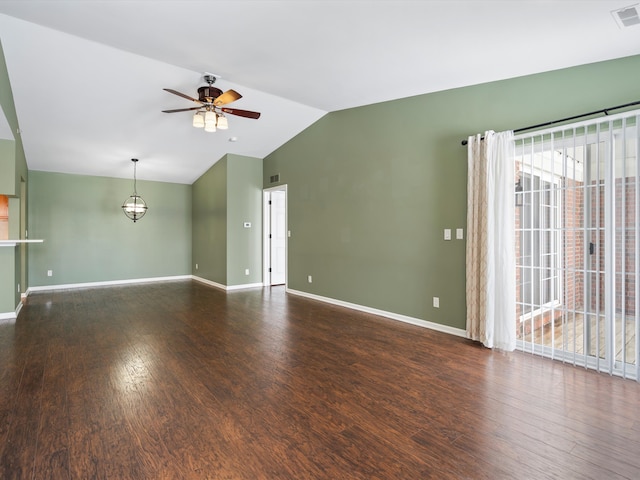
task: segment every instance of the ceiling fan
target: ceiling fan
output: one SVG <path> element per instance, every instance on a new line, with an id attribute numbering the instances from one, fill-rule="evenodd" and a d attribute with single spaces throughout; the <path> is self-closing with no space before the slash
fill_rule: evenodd
<path id="1" fill-rule="evenodd" d="M 207 85 L 198 88 L 198 97 L 197 99 L 172 89 L 164 88 L 165 91 L 195 102 L 198 106 L 186 108 L 167 110 L 163 110 L 164 113 L 171 113 L 196 110 L 193 119 L 193 126 L 197 128 L 203 128 L 208 132 L 215 132 L 216 128 L 221 129 L 227 129 L 228 125 L 227 120 L 224 114 L 234 115 L 252 119 L 258 119 L 261 114 L 257 112 L 226 107 L 225 106 L 243 97 L 239 93 L 232 89 L 228 90 L 224 93 L 219 89 L 213 86 L 219 76 L 209 73 L 204 73 L 203 78 Z"/>

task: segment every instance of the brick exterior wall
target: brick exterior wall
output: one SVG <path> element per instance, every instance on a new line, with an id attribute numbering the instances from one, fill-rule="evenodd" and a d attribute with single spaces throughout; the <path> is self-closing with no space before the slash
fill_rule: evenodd
<path id="1" fill-rule="evenodd" d="M 585 185 L 581 182 L 570 179 L 563 179 L 561 203 L 562 221 L 561 225 L 562 267 L 561 283 L 562 293 L 562 304 L 553 310 L 544 311 L 521 326 L 519 320 L 522 314 L 521 268 L 516 269 L 517 294 L 516 305 L 516 322 L 518 322 L 518 334 L 528 334 L 561 318 L 563 312 L 585 309 L 584 293 L 585 278 L 589 278 L 591 287 L 589 308 L 594 311 L 602 311 L 604 307 L 604 271 L 605 267 L 604 244 L 604 210 L 605 199 L 603 183 L 592 183 L 586 188 L 591 188 L 591 200 L 590 205 L 592 230 L 588 232 L 586 246 L 584 233 L 585 219 Z M 615 194 L 616 207 L 615 212 L 616 236 L 615 241 L 616 297 L 615 308 L 616 312 L 635 316 L 635 279 L 636 191 L 635 178 L 616 179 Z M 522 207 L 516 207 L 516 252 L 517 266 L 522 265 L 521 239 L 521 225 Z M 516 163 L 516 183 L 520 176 L 521 166 Z M 594 254 L 589 254 L 589 242 L 594 244 Z"/>

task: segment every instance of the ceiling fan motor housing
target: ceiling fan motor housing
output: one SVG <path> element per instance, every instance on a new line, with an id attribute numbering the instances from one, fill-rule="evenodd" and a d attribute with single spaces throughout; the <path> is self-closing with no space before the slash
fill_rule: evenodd
<path id="1" fill-rule="evenodd" d="M 210 85 L 208 86 L 203 86 L 198 88 L 199 101 L 205 103 L 211 103 L 215 99 L 219 97 L 223 92 L 219 89 Z"/>

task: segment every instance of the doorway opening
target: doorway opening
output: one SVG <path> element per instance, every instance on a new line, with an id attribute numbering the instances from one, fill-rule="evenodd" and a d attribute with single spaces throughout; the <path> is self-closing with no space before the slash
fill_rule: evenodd
<path id="1" fill-rule="evenodd" d="M 263 224 L 264 228 L 263 239 L 264 250 L 263 255 L 263 282 L 265 286 L 286 285 L 287 281 L 287 241 L 288 237 L 287 216 L 287 185 L 283 185 L 263 190 Z"/>

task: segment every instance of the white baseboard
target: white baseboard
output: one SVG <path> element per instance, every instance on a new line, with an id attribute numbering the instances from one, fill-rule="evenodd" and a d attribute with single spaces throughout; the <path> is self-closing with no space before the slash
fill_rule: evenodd
<path id="1" fill-rule="evenodd" d="M 243 289 L 260 288 L 264 287 L 263 283 L 254 283 L 250 284 L 246 284 L 227 286 L 226 289 L 228 291 L 238 290 Z"/>
<path id="2" fill-rule="evenodd" d="M 0 323 L 3 323 L 12 321 L 16 320 L 17 316 L 17 312 L 8 312 L 4 313 L 0 313 Z"/>
<path id="3" fill-rule="evenodd" d="M 292 289 L 287 288 L 285 292 L 295 295 L 363 312 L 368 313 L 430 329 L 465 338 L 468 336 L 464 330 L 424 320 L 399 314 L 339 300 Z M 191 279 L 225 291 L 231 291 L 243 289 L 258 288 L 264 287 L 263 283 L 257 283 L 227 286 L 195 275 L 184 275 L 180 276 L 159 277 L 111 281 L 45 286 L 29 287 L 26 293 L 27 297 L 30 292 L 105 286 L 154 282 Z M 7 320 L 15 320 L 22 306 L 22 301 L 14 312 L 0 313 L 0 322 Z"/>
<path id="4" fill-rule="evenodd" d="M 323 302 L 372 314 L 430 329 L 465 338 L 467 337 L 466 331 L 464 330 L 420 319 L 356 304 L 308 293 L 287 288 L 286 291 L 292 294 Z"/>
<path id="5" fill-rule="evenodd" d="M 66 289 L 74 289 L 91 287 L 110 286 L 131 284 L 168 281 L 191 279 L 192 275 L 182 275 L 180 276 L 175 276 L 157 277 L 133 279 L 94 282 L 70 284 L 41 286 L 29 287 L 27 290 L 27 295 L 32 292 L 41 291 L 61 290 Z"/>
<path id="6" fill-rule="evenodd" d="M 243 289 L 256 288 L 262 288 L 264 285 L 261 283 L 257 283 L 237 285 L 227 286 L 204 278 L 192 275 L 191 278 L 197 281 L 226 291 L 230 291 Z"/>
<path id="7" fill-rule="evenodd" d="M 224 285 L 204 278 L 192 275 L 192 279 L 199 282 L 226 291 L 227 287 Z"/>
<path id="8" fill-rule="evenodd" d="M 23 305 L 21 301 L 16 308 L 15 312 L 12 312 L 0 313 L 0 323 L 4 323 L 9 321 L 16 320 Z M 24 294 L 22 294 L 20 298 L 24 298 Z"/>

